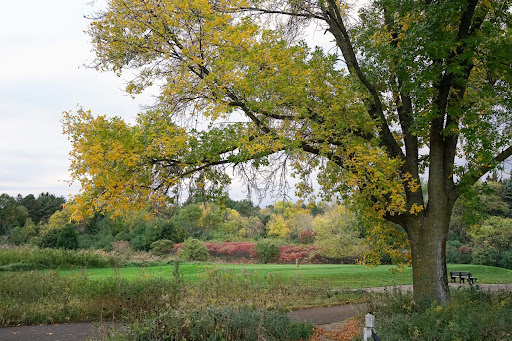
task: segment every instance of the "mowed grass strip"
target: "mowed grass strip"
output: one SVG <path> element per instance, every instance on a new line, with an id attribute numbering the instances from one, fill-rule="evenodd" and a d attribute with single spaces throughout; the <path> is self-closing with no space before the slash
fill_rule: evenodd
<path id="1" fill-rule="evenodd" d="M 278 276 L 285 281 L 302 281 L 313 282 L 319 285 L 325 284 L 333 288 L 360 288 L 412 284 L 412 270 L 409 266 L 399 271 L 393 266 L 366 267 L 362 265 L 300 265 L 298 269 L 295 265 L 279 264 L 225 264 L 203 263 L 180 263 L 180 270 L 185 281 L 196 282 L 203 276 L 214 269 L 228 271 L 236 275 L 240 275 L 250 272 L 255 274 L 257 278 L 263 281 L 269 276 Z M 75 270 L 66 270 L 59 272 L 65 276 L 79 272 L 86 275 L 90 279 L 99 279 L 109 277 L 117 273 L 123 278 L 132 279 L 143 277 L 157 277 L 166 278 L 172 276 L 173 265 L 167 265 L 143 268 L 137 267 L 130 267 L 115 269 L 111 268 L 89 269 L 79 271 Z M 478 284 L 512 283 L 512 270 L 486 266 L 462 264 L 448 264 L 448 270 L 470 271 L 477 279 Z"/>

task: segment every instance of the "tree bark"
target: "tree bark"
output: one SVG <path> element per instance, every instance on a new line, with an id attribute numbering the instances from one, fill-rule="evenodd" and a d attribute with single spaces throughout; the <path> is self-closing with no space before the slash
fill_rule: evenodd
<path id="1" fill-rule="evenodd" d="M 450 299 L 446 262 L 446 240 L 448 232 L 450 217 L 453 205 L 448 204 L 434 212 L 427 212 L 424 216 L 408 221 L 407 231 L 411 245 L 413 280 L 413 298 L 415 302 L 428 301 L 446 302 Z"/>

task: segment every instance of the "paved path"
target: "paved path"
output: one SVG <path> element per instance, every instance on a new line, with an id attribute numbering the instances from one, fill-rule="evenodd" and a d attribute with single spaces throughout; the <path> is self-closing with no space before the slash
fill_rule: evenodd
<path id="1" fill-rule="evenodd" d="M 99 339 L 113 325 L 110 323 L 100 325 L 92 323 L 73 323 L 69 324 L 42 325 L 0 328 L 0 341 L 78 341 L 85 340 L 92 337 Z M 349 304 L 328 307 L 298 310 L 288 313 L 291 319 L 297 321 L 304 321 L 308 320 L 317 325 L 335 325 L 356 315 L 358 306 Z"/>
<path id="2" fill-rule="evenodd" d="M 111 323 L 100 324 L 96 323 L 72 323 L 68 324 L 40 325 L 29 326 L 13 327 L 0 328 L 0 341 L 76 341 L 85 340 L 92 337 L 99 339 L 110 329 L 113 324 Z"/>
<path id="3" fill-rule="evenodd" d="M 12 327 L 0 328 L 0 341 L 80 341 L 92 337 L 100 339 L 108 329 L 112 327 L 112 323 L 99 324 L 95 323 L 73 323 L 69 324 L 43 325 L 32 326 Z M 290 318 L 297 321 L 303 321 L 308 320 L 317 325 L 333 325 L 339 329 L 340 323 L 356 315 L 359 305 L 346 304 L 342 305 L 320 308 L 306 309 L 289 312 Z M 412 285 L 404 285 L 400 286 L 395 286 L 368 288 L 356 289 L 370 292 L 381 292 L 397 290 L 408 291 L 412 291 Z M 480 288 L 485 291 L 493 292 L 502 291 L 508 291 L 512 292 L 512 284 L 479 284 Z M 467 284 L 450 283 L 450 287 L 467 287 Z"/>
<path id="4" fill-rule="evenodd" d="M 313 324 L 318 325 L 333 324 L 331 323 L 341 322 L 353 317 L 357 314 L 358 305 L 347 304 L 343 305 L 339 305 L 335 306 L 318 308 L 308 309 L 293 311 L 288 314 L 292 320 L 299 321 L 303 321 L 310 320 Z"/>

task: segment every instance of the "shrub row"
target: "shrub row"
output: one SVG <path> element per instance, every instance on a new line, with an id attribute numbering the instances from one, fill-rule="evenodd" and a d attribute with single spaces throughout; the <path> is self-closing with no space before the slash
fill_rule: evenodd
<path id="1" fill-rule="evenodd" d="M 344 259 L 334 259 L 323 257 L 321 255 L 319 247 L 312 245 L 280 245 L 277 241 L 271 240 L 262 240 L 257 243 L 253 242 L 222 242 L 224 243 L 202 242 L 207 249 L 210 256 L 228 262 L 236 262 L 247 263 L 259 261 L 266 263 L 294 264 L 298 258 L 301 263 L 309 264 L 332 263 L 356 263 L 357 259 L 353 257 Z M 184 242 L 173 245 L 173 253 L 178 254 L 183 248 Z"/>
<path id="2" fill-rule="evenodd" d="M 45 269 L 83 267 L 98 268 L 111 266 L 116 261 L 98 251 L 76 251 L 60 249 L 42 249 L 35 247 L 23 246 L 4 249 L 0 249 L 0 270 L 22 270 Z"/>
<path id="3" fill-rule="evenodd" d="M 207 248 L 210 255 L 217 258 L 227 261 L 241 261 L 248 260 L 257 256 L 254 249 L 256 243 L 252 242 L 233 242 L 215 243 L 207 242 L 204 243 Z"/>
<path id="4" fill-rule="evenodd" d="M 512 250 L 497 249 L 489 246 L 490 245 L 481 245 L 473 247 L 472 246 L 463 244 L 456 240 L 447 242 L 446 252 L 447 262 L 457 264 L 471 264 L 492 266 L 512 269 Z"/>

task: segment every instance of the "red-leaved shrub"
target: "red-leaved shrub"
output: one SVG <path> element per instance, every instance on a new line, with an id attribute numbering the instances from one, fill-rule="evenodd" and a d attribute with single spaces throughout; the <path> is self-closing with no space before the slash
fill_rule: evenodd
<path id="1" fill-rule="evenodd" d="M 286 264 L 291 264 L 296 262 L 296 259 L 299 259 L 301 263 L 318 263 L 319 256 L 318 254 L 319 248 L 315 246 L 311 245 L 282 245 L 280 251 L 281 251 L 278 260 L 279 263 Z"/>
<path id="2" fill-rule="evenodd" d="M 207 248 L 210 256 L 227 262 L 236 263 L 245 263 L 256 262 L 258 257 L 255 248 L 255 242 L 224 242 L 220 243 L 204 242 L 204 244 Z M 341 261 L 328 259 L 320 256 L 319 247 L 312 245 L 284 245 L 280 247 L 280 253 L 277 262 L 283 264 L 295 264 L 297 258 L 302 264 L 337 263 Z M 182 247 L 183 243 L 174 244 L 173 252 L 176 254 Z"/>
<path id="3" fill-rule="evenodd" d="M 250 259 L 255 257 L 255 253 L 254 249 L 255 243 L 253 242 L 226 242 L 220 243 L 204 242 L 205 247 L 206 246 L 211 257 L 215 257 L 224 261 L 233 262 L 243 262 L 241 263 L 249 262 Z M 183 243 L 179 243 L 174 245 L 173 251 L 176 253 L 182 248 Z"/>

